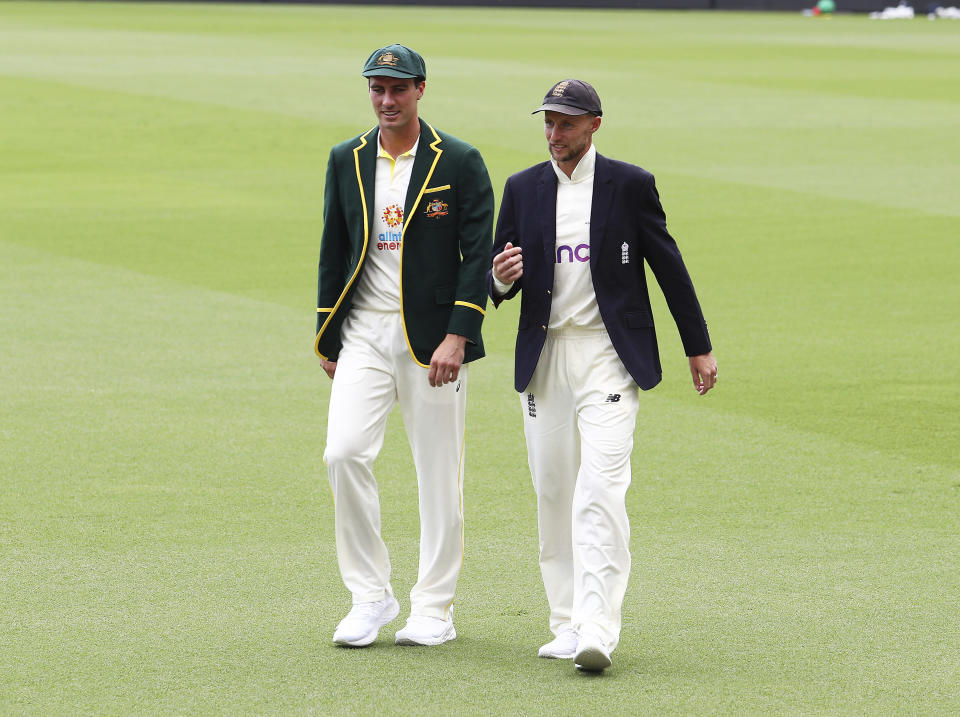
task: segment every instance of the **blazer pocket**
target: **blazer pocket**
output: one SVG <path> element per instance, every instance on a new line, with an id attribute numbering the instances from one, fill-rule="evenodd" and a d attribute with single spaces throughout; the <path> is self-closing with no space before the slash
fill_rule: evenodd
<path id="1" fill-rule="evenodd" d="M 456 293 L 456 287 L 453 285 L 448 285 L 435 288 L 435 300 L 437 304 L 451 304 L 454 302 Z"/>
<path id="2" fill-rule="evenodd" d="M 423 193 L 425 194 L 429 193 L 442 191 L 450 189 L 451 185 L 448 184 L 446 185 L 430 188 L 425 189 Z"/>
<path id="3" fill-rule="evenodd" d="M 646 311 L 633 311 L 624 313 L 624 321 L 627 327 L 632 329 L 643 328 L 652 328 L 654 324 L 652 315 Z"/>

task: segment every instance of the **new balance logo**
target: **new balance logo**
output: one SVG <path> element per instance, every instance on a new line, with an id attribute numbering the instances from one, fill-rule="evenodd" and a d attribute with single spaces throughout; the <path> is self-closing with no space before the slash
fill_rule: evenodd
<path id="1" fill-rule="evenodd" d="M 528 415 L 533 418 L 537 417 L 536 416 L 536 408 L 534 394 L 528 392 L 527 397 L 527 401 Z"/>
<path id="2" fill-rule="evenodd" d="M 614 403 L 619 402 L 622 394 L 609 394 L 605 400 L 605 402 L 609 402 Z"/>

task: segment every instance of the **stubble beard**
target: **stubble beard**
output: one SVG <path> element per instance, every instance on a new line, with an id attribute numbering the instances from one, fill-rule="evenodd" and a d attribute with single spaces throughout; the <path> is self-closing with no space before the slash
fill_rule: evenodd
<path id="1" fill-rule="evenodd" d="M 585 144 L 575 148 L 568 145 L 566 148 L 555 153 L 554 149 L 548 145 L 548 149 L 552 157 L 558 164 L 563 163 L 570 162 L 580 157 L 585 151 L 587 147 Z"/>

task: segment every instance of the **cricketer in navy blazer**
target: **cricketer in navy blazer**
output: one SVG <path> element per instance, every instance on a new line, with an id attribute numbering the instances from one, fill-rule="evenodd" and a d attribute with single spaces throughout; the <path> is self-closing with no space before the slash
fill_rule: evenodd
<path id="1" fill-rule="evenodd" d="M 662 372 L 643 262 L 647 262 L 658 281 L 677 326 L 687 357 L 708 354 L 712 349 L 707 328 L 695 291 L 676 243 L 669 233 L 653 175 L 638 166 L 596 155 L 590 226 L 590 268 L 598 307 L 609 337 L 623 364 L 640 387 L 646 391 L 660 382 Z M 508 242 L 523 249 L 523 274 L 502 297 L 494 289 L 491 269 L 487 273 L 487 288 L 495 307 L 522 291 L 515 357 L 515 389 L 521 393 L 531 381 L 544 345 L 550 316 L 556 257 L 556 203 L 558 180 L 549 160 L 513 175 L 506 182 L 491 256 L 499 254 Z"/>

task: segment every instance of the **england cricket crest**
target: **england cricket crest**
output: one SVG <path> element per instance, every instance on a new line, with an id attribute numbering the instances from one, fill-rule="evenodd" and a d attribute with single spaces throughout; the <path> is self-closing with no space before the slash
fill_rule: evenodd
<path id="1" fill-rule="evenodd" d="M 441 216 L 446 216 L 448 213 L 448 204 L 437 199 L 433 199 L 426 204 L 425 213 L 428 218 L 433 218 Z"/>
<path id="2" fill-rule="evenodd" d="M 621 247 L 621 263 L 625 265 L 625 264 L 629 264 L 629 246 L 627 242 L 624 242 Z"/>

